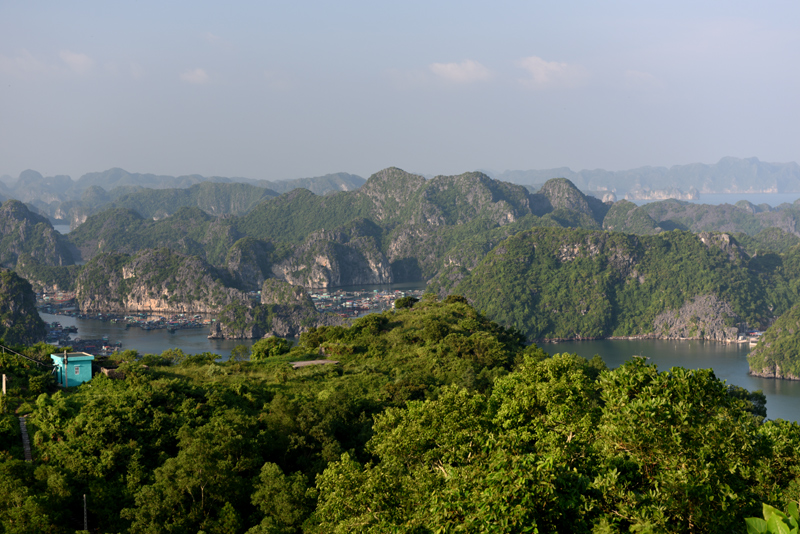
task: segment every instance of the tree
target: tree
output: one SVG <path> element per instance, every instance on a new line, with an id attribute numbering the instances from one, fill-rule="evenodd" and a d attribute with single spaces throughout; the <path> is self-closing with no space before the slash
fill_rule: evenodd
<path id="1" fill-rule="evenodd" d="M 251 361 L 261 361 L 288 353 L 291 347 L 288 341 L 283 338 L 273 336 L 258 341 L 254 343 L 251 349 Z"/>
<path id="2" fill-rule="evenodd" d="M 231 350 L 230 360 L 238 362 L 245 361 L 249 359 L 251 355 L 251 348 L 245 345 L 237 345 Z"/>

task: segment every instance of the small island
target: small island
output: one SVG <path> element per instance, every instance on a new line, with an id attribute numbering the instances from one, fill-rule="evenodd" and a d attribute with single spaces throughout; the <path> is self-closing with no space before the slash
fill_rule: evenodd
<path id="1" fill-rule="evenodd" d="M 771 327 L 766 330 L 755 347 L 748 356 L 748 360 L 751 375 L 768 378 L 779 378 L 793 380 L 800 380 L 800 305 L 796 305 L 779 317 Z"/>

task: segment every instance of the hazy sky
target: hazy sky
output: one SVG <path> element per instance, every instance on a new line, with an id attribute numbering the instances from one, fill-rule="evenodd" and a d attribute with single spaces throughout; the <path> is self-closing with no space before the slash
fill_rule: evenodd
<path id="1" fill-rule="evenodd" d="M 119 166 L 133 172 L 216 175 L 284 179 L 344 171 L 366 176 L 390 165 L 426 174 L 451 174 L 478 169 L 538 169 L 554 167 L 624 169 L 640 166 L 715 162 L 724 156 L 752 157 L 774 162 L 800 161 L 800 1 L 715 1 L 627 2 L 431 2 L 340 1 L 336 2 L 30 1 L 0 0 L 0 173 L 15 175 L 29 167 L 46 174 L 80 174 Z"/>

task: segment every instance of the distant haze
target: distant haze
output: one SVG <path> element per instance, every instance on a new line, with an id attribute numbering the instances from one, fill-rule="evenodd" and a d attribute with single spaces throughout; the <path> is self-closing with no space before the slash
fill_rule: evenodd
<path id="1" fill-rule="evenodd" d="M 87 173 L 115 167 L 159 175 L 240 176 L 254 180 L 281 180 L 343 172 L 366 176 L 389 165 L 432 176 L 489 168 L 499 177 L 506 169 L 628 169 L 716 162 L 727 156 L 782 163 L 800 160 L 800 54 L 800 3 L 795 0 L 644 3 L 618 1 L 555 3 L 529 2 L 303 2 L 299 3 L 109 2 L 90 0 L 83 2 L 1 2 L 0 11 L 0 175 L 16 176 L 29 167 L 49 176 L 66 173 L 76 179 Z"/>

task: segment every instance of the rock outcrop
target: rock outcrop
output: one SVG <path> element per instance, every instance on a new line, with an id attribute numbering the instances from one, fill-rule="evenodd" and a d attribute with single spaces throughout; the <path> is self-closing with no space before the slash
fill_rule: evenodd
<path id="1" fill-rule="evenodd" d="M 0 208 L 0 263 L 3 267 L 14 268 L 21 254 L 28 254 L 42 265 L 72 265 L 74 261 L 73 256 L 74 250 L 63 236 L 55 230 L 46 218 L 29 210 L 25 204 L 16 200 L 7 200 Z"/>
<path id="2" fill-rule="evenodd" d="M 33 344 L 44 339 L 46 334 L 45 325 L 35 308 L 36 300 L 32 287 L 27 281 L 10 271 L 2 270 L 0 274 L 0 339 L 11 345 L 21 344 L 26 345 Z"/>
<path id="3" fill-rule="evenodd" d="M 655 336 L 664 339 L 700 339 L 723 342 L 737 340 L 739 333 L 738 326 L 742 321 L 733 310 L 729 303 L 723 301 L 712 295 L 703 295 L 685 303 L 680 309 L 666 311 L 656 316 L 653 324 Z"/>
<path id="4" fill-rule="evenodd" d="M 699 190 L 691 187 L 688 193 L 676 188 L 668 188 L 666 189 L 639 189 L 631 191 L 625 194 L 624 198 L 627 200 L 664 200 L 668 199 L 687 200 L 696 200 L 700 198 Z"/>
<path id="5" fill-rule="evenodd" d="M 303 245 L 297 247 L 289 258 L 272 266 L 273 275 L 292 284 L 312 288 L 330 288 L 347 286 L 391 283 L 393 281 L 390 263 L 379 247 L 380 228 L 370 221 L 363 219 L 354 222 L 350 225 L 333 231 L 319 231 L 312 234 Z"/>
<path id="6" fill-rule="evenodd" d="M 599 199 L 585 195 L 569 180 L 565 178 L 555 178 L 547 181 L 534 197 L 538 197 L 535 202 L 544 208 L 545 212 L 557 210 L 568 210 L 583 214 L 601 224 L 610 206 Z"/>
<path id="7" fill-rule="evenodd" d="M 225 284 L 220 273 L 200 258 L 176 253 L 168 249 L 142 250 L 133 256 L 117 254 L 101 254 L 92 259 L 81 272 L 76 282 L 76 299 L 81 311 L 99 311 L 120 313 L 131 312 L 187 313 L 212 314 L 231 304 L 247 304 L 249 300 L 246 294 Z"/>
<path id="8" fill-rule="evenodd" d="M 212 325 L 209 339 L 257 339 L 270 336 L 285 337 L 296 337 L 314 327 L 346 324 L 347 320 L 337 315 L 317 311 L 313 302 L 304 289 L 276 279 L 269 279 L 264 282 L 261 292 L 261 304 L 253 306 L 235 305 L 226 306 Z"/>
<path id="9" fill-rule="evenodd" d="M 274 249 L 272 243 L 247 237 L 236 241 L 229 250 L 225 261 L 225 265 L 236 285 L 242 289 L 248 291 L 258 290 L 267 278 L 271 276 L 270 267 L 270 254 Z"/>

